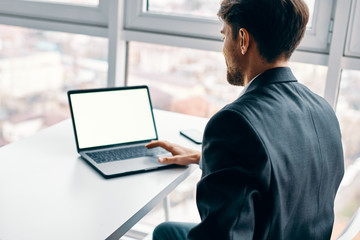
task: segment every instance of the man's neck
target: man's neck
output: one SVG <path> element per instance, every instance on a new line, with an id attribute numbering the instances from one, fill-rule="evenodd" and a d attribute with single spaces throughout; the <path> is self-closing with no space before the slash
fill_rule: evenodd
<path id="1" fill-rule="evenodd" d="M 274 62 L 270 63 L 263 60 L 262 61 L 258 61 L 252 66 L 250 66 L 249 70 L 245 76 L 244 81 L 244 86 L 247 86 L 255 77 L 268 70 L 273 68 L 282 67 L 288 67 L 288 60 L 283 59 L 279 59 Z"/>

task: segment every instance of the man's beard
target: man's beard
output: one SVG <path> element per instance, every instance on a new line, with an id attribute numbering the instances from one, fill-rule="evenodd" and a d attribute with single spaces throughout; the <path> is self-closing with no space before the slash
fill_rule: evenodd
<path id="1" fill-rule="evenodd" d="M 236 86 L 244 86 L 244 78 L 242 72 L 241 72 L 237 69 L 238 70 L 230 69 L 228 67 L 227 72 L 227 80 L 229 84 Z"/>

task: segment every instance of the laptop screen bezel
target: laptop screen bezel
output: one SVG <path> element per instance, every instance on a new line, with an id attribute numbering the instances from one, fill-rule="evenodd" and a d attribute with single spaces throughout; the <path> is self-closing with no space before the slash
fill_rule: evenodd
<path id="1" fill-rule="evenodd" d="M 152 104 L 149 90 L 148 86 L 144 85 L 140 85 L 138 86 L 116 87 L 105 88 L 85 89 L 74 90 L 70 90 L 67 92 L 72 122 L 73 129 L 75 137 L 77 152 L 96 150 L 105 148 L 109 148 L 129 145 L 132 144 L 138 144 L 145 143 L 149 142 L 153 140 L 158 140 L 158 135 L 153 112 L 153 108 Z M 114 144 L 104 145 L 94 147 L 80 148 L 79 146 L 78 137 L 76 129 L 76 125 L 73 110 L 71 99 L 71 95 L 76 94 L 90 93 L 99 92 L 116 91 L 131 90 L 134 89 L 146 89 L 150 106 L 151 115 L 155 132 L 155 138 L 148 139 L 139 141 L 135 141 L 123 143 L 118 143 Z"/>

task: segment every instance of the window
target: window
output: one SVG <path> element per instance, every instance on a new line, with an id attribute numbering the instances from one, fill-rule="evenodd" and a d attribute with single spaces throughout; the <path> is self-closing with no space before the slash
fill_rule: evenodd
<path id="1" fill-rule="evenodd" d="M 0 25 L 0 146 L 16 140 L 70 117 L 66 95 L 66 90 L 81 88 L 106 87 L 107 79 L 107 39 L 98 38 L 81 35 L 43 31 Z"/>
<path id="2" fill-rule="evenodd" d="M 126 0 L 126 6 L 125 27 L 127 31 L 139 30 L 151 33 L 160 33 L 168 35 L 178 35 L 190 37 L 202 38 L 214 41 L 220 41 L 221 37 L 219 31 L 221 24 L 216 18 L 216 14 L 219 7 L 219 1 L 210 0 L 212 1 L 199 0 L 193 1 L 185 0 L 169 1 L 151 0 L 147 1 L 141 0 Z M 306 0 L 311 14 L 310 19 L 305 37 L 301 44 L 299 49 L 307 51 L 313 51 L 321 53 L 328 52 L 328 42 L 330 22 L 332 10 L 333 1 L 319 0 Z M 129 36 L 126 40 L 137 40 Z"/>
<path id="3" fill-rule="evenodd" d="M 99 0 L 24 0 L 22 1 L 37 2 L 41 2 L 58 3 L 64 3 L 78 5 L 84 5 L 95 6 L 99 5 Z"/>
<path id="4" fill-rule="evenodd" d="M 190 0 L 176 0 L 178 1 L 169 0 L 165 1 L 161 0 L 150 0 L 147 4 L 147 11 L 152 12 L 157 12 L 167 14 L 171 13 L 181 15 L 206 17 L 211 18 L 215 18 L 219 7 L 219 0 L 196 0 L 198 1 Z"/>
<path id="5" fill-rule="evenodd" d="M 224 58 L 221 53 L 160 45 L 135 42 L 131 42 L 129 49 L 129 68 L 128 85 L 144 84 L 149 85 L 154 106 L 156 108 L 205 117 L 210 117 L 226 104 L 235 100 L 241 91 L 243 87 L 235 87 L 228 84 L 226 78 L 226 67 Z M 290 64 L 294 73 L 299 80 L 317 94 L 323 96 L 324 92 L 327 69 L 327 67 L 319 65 L 291 62 Z"/>
<path id="6" fill-rule="evenodd" d="M 217 13 L 219 6 L 220 1 L 216 0 L 196 0 L 198 1 L 190 0 L 176 0 L 178 1 L 169 0 L 165 1 L 161 0 L 149 0 L 147 3 L 147 11 L 151 12 L 155 12 L 167 14 L 174 14 L 197 17 L 201 17 L 216 18 Z M 312 27 L 312 19 L 314 11 L 315 4 L 315 0 L 305 0 L 309 8 L 310 17 L 308 25 L 308 29 Z"/>
<path id="7" fill-rule="evenodd" d="M 315 93 L 323 97 L 324 97 L 324 93 L 326 80 L 327 69 L 329 69 L 325 66 L 312 64 L 295 62 L 290 62 L 290 67 L 298 80 L 298 81 L 306 86 Z"/>
<path id="8" fill-rule="evenodd" d="M 360 177 L 360 98 L 359 91 L 360 93 L 360 71 L 352 70 L 343 70 L 341 78 L 341 82 L 337 108 L 336 112 L 339 120 L 342 134 L 345 162 L 345 174 L 338 193 L 335 206 L 336 218 L 336 222 L 335 227 L 339 228 L 341 231 L 350 219 L 351 217 L 359 207 L 360 199 L 360 189 L 359 187 Z M 334 232 L 338 230 L 334 228 Z"/>
<path id="9" fill-rule="evenodd" d="M 313 21 L 314 11 L 316 0 L 304 0 L 306 3 L 309 9 L 310 17 L 309 15 L 309 20 L 307 26 L 308 29 L 311 29 L 313 25 Z"/>
<path id="10" fill-rule="evenodd" d="M 221 53 L 182 48 L 151 44 L 131 42 L 129 50 L 129 68 L 128 85 L 145 84 L 149 86 L 154 107 L 156 108 L 205 117 L 209 117 L 226 104 L 236 99 L 242 88 L 235 87 L 227 84 L 226 75 L 226 67 L 224 59 Z"/>
<path id="11" fill-rule="evenodd" d="M 346 167 L 353 165 L 358 159 L 360 162 L 360 135 L 355 133 L 360 133 L 360 71 L 354 70 L 343 70 L 342 75 L 338 102 L 336 111 L 338 116 L 342 131 L 344 141 L 345 157 L 346 158 L 345 163 Z"/>
<path id="12" fill-rule="evenodd" d="M 108 0 L 39 0 L 0 0 L 0 13 L 1 23 L 25 27 L 31 27 L 44 30 L 51 30 L 75 33 L 78 34 L 85 34 L 95 36 L 107 36 L 106 29 L 108 25 Z"/>
<path id="13" fill-rule="evenodd" d="M 360 57 L 360 46 L 359 42 L 360 36 L 360 2 L 358 1 L 353 1 L 352 4 L 351 8 L 351 12 L 349 22 L 349 30 L 347 34 L 347 42 L 346 46 L 345 53 L 348 56 Z"/>

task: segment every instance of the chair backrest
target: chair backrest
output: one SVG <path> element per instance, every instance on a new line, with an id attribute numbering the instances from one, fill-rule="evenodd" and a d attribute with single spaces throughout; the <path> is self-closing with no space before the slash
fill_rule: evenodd
<path id="1" fill-rule="evenodd" d="M 354 238 L 360 231 L 360 207 L 355 213 L 352 218 L 348 224 L 337 239 L 338 240 L 350 240 Z"/>

